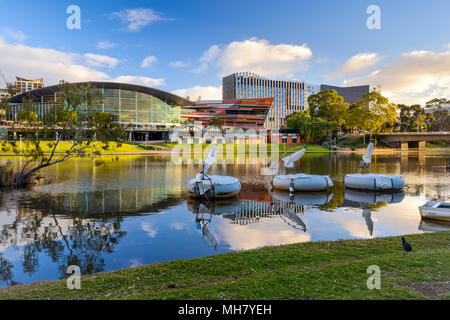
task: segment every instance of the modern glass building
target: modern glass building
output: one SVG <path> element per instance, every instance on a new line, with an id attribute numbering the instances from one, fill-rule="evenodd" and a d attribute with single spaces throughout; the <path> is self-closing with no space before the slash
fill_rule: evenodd
<path id="1" fill-rule="evenodd" d="M 307 100 L 309 96 L 324 90 L 331 89 L 336 90 L 344 99 L 344 101 L 351 103 L 360 100 L 365 93 L 369 92 L 369 85 L 356 86 L 352 87 L 343 87 L 324 85 L 316 85 L 295 80 L 271 80 L 250 72 L 238 72 L 225 77 L 222 80 L 223 99 L 269 98 L 274 98 L 274 102 L 268 113 L 265 123 L 266 128 L 272 130 L 277 130 L 281 128 L 285 125 L 285 118 L 292 113 L 302 111 L 308 108 L 308 104 Z"/>
<path id="2" fill-rule="evenodd" d="M 293 80 L 292 81 L 276 80 L 271 80 L 256 74 L 249 72 L 240 72 L 229 75 L 223 78 L 223 99 L 270 98 L 274 98 L 273 104 L 268 113 L 265 123 L 265 128 L 274 130 L 278 129 L 284 125 L 284 120 L 287 115 L 307 109 L 307 93 L 305 90 L 305 82 Z"/>
<path id="3" fill-rule="evenodd" d="M 180 124 L 181 107 L 193 104 L 190 101 L 170 93 L 156 89 L 142 86 L 129 84 L 108 82 L 89 82 L 91 85 L 102 93 L 104 97 L 103 104 L 96 106 L 89 106 L 85 105 L 80 108 L 86 112 L 107 112 L 112 114 L 115 121 L 127 125 L 131 125 L 136 130 L 167 130 Z M 17 95 L 13 97 L 10 106 L 7 111 L 7 120 L 13 121 L 17 120 L 17 114 L 23 107 L 22 103 L 24 98 L 29 97 L 34 100 L 34 108 L 39 117 L 55 108 L 58 90 L 58 85 L 54 85 L 35 90 Z M 75 83 L 79 85 L 88 84 L 88 82 L 83 83 Z"/>

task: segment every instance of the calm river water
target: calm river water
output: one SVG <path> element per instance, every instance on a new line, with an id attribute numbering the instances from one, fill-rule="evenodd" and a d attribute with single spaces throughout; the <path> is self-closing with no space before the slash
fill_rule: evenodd
<path id="1" fill-rule="evenodd" d="M 261 175 L 261 169 L 270 165 L 266 158 L 253 156 L 219 156 L 218 163 L 212 166 L 209 173 L 231 175 L 239 178 L 243 184 L 240 199 L 209 203 L 202 203 L 187 199 L 185 184 L 202 168 L 188 157 L 178 163 L 169 157 L 135 156 L 106 159 L 107 166 L 95 167 L 90 159 L 71 160 L 42 171 L 53 182 L 20 191 L 1 191 L 0 202 L 0 286 L 65 278 L 68 265 L 79 265 L 83 275 L 177 259 L 184 259 L 265 246 L 310 241 L 376 237 L 426 232 L 436 230 L 450 229 L 450 225 L 421 221 L 418 207 L 431 199 L 450 200 L 450 174 L 445 168 L 450 152 L 418 153 L 411 152 L 406 154 L 378 155 L 373 156 L 372 172 L 398 174 L 404 176 L 406 187 L 402 193 L 388 194 L 357 192 L 345 189 L 342 183 L 345 174 L 356 172 L 361 156 L 356 154 L 332 154 L 322 153 L 306 154 L 293 171 L 317 174 L 329 174 L 336 186 L 328 193 L 299 194 L 292 204 L 287 194 L 269 192 L 270 176 Z M 21 160 L 2 158 L 0 162 Z"/>

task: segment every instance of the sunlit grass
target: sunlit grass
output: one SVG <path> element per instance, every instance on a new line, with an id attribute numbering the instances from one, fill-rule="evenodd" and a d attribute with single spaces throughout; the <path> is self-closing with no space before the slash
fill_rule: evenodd
<path id="1" fill-rule="evenodd" d="M 94 153 L 98 152 L 103 153 L 118 153 L 141 152 L 146 150 L 134 144 L 125 143 L 119 144 L 115 142 L 110 142 L 106 145 L 101 142 L 96 142 L 90 144 L 86 150 L 87 153 Z M 25 141 L 20 142 L 16 141 L 15 143 L 11 142 L 0 142 L 0 154 L 13 154 L 17 153 L 22 154 L 30 151 L 34 149 L 34 145 L 29 142 Z M 60 141 L 54 153 L 64 153 L 69 150 L 72 145 L 72 141 Z M 48 154 L 52 152 L 54 145 L 55 141 L 40 141 L 40 147 L 43 152 Z"/>
<path id="2" fill-rule="evenodd" d="M 80 290 L 68 290 L 65 280 L 34 283 L 30 285 L 19 285 L 0 289 L 0 299 L 185 299 L 362 299 L 450 299 L 450 292 L 429 296 L 417 290 L 417 286 L 444 286 L 450 279 L 450 253 L 448 247 L 450 240 L 450 231 L 442 232 L 419 234 L 405 236 L 414 249 L 411 253 L 404 255 L 401 243 L 401 236 L 363 240 L 354 240 L 311 242 L 284 245 L 186 260 L 178 260 L 82 277 Z M 381 273 L 381 290 L 371 290 L 367 288 L 368 267 L 374 265 L 379 266 Z"/>

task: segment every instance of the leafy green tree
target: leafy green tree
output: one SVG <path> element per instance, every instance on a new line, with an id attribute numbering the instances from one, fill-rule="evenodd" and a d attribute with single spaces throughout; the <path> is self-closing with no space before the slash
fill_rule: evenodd
<path id="1" fill-rule="evenodd" d="M 312 138 L 312 122 L 310 117 L 308 111 L 303 111 L 295 113 L 294 113 L 290 115 L 286 118 L 287 127 L 291 129 L 297 129 L 299 133 L 300 136 L 307 139 Z"/>
<path id="2" fill-rule="evenodd" d="M 426 115 L 425 110 L 418 104 L 416 104 L 409 106 L 402 104 L 398 105 L 400 111 L 399 118 L 399 122 L 401 131 L 405 132 L 420 131 L 428 131 L 428 125 L 427 120 L 430 120 L 430 117 Z"/>
<path id="3" fill-rule="evenodd" d="M 30 110 L 23 109 L 19 111 L 17 115 L 17 120 L 25 122 L 25 121 L 29 122 L 33 122 L 37 121 L 37 117 L 38 118 L 36 113 L 37 112 Z"/>
<path id="4" fill-rule="evenodd" d="M 8 109 L 10 103 L 13 96 L 17 94 L 17 90 L 15 85 L 10 83 L 6 83 L 8 94 L 7 96 L 2 99 L 0 99 L 0 118 L 1 120 L 5 119 L 7 109 Z"/>
<path id="5" fill-rule="evenodd" d="M 362 107 L 366 112 L 366 117 L 364 125 L 364 129 L 373 134 L 377 134 L 383 131 L 392 131 L 395 124 L 397 120 L 397 115 L 398 107 L 395 103 L 390 103 L 388 99 L 376 91 L 372 91 L 363 95 L 362 103 Z"/>
<path id="6" fill-rule="evenodd" d="M 221 129 L 222 129 L 223 125 L 222 121 L 219 118 L 215 117 L 211 119 L 209 123 L 210 125 L 218 127 Z"/>
<path id="7" fill-rule="evenodd" d="M 365 130 L 366 126 L 366 122 L 369 115 L 370 111 L 364 108 L 363 107 L 361 102 L 357 102 L 351 104 L 346 114 L 346 128 L 352 131 L 356 130 L 361 132 Z"/>
<path id="8" fill-rule="evenodd" d="M 56 122 L 66 122 L 73 123 L 77 121 L 78 117 L 77 113 L 73 111 L 69 110 L 61 110 L 57 112 Z"/>
<path id="9" fill-rule="evenodd" d="M 438 107 L 437 110 L 436 110 L 432 113 L 434 118 L 434 122 L 436 125 L 438 130 L 441 131 L 444 129 L 445 125 L 445 124 L 449 122 L 449 111 L 440 107 Z"/>
<path id="10" fill-rule="evenodd" d="M 27 122 L 25 131 L 22 124 L 23 140 L 27 147 L 20 151 L 16 143 L 12 142 L 12 151 L 18 154 L 22 153 L 25 160 L 14 175 L 11 185 L 18 187 L 31 183 L 35 174 L 42 169 L 75 157 L 87 157 L 86 150 L 90 147 L 92 142 L 100 141 L 103 149 L 107 150 L 111 141 L 122 142 L 125 138 L 125 131 L 123 127 L 112 120 L 112 116 L 104 113 L 97 113 L 92 111 L 92 107 L 100 105 L 103 99 L 102 93 L 90 84 L 84 85 L 71 84 L 66 82 L 60 82 L 56 102 L 50 111 L 40 116 L 38 124 Z M 70 143 L 64 152 L 57 154 L 56 150 L 63 136 Z M 33 101 L 30 99 L 23 99 L 23 110 L 33 110 Z M 49 146 L 52 150 L 50 154 L 45 154 L 42 148 L 43 141 L 49 141 Z M 7 181 L 0 181 L 0 185 L 8 185 Z M 3 148 L 8 144 L 3 140 Z M 62 123 L 57 120 L 64 120 Z"/>
<path id="11" fill-rule="evenodd" d="M 342 96 L 339 96 L 336 90 L 323 90 L 316 94 L 312 95 L 308 97 L 309 112 L 311 119 L 315 120 L 319 119 L 325 122 L 334 123 L 340 132 L 344 124 L 345 126 L 346 118 L 346 113 L 349 108 L 349 104 L 345 102 Z"/>
<path id="12" fill-rule="evenodd" d="M 445 106 L 450 105 L 450 100 L 445 98 L 435 98 L 427 102 L 426 103 L 425 107 L 428 108 L 441 108 Z"/>

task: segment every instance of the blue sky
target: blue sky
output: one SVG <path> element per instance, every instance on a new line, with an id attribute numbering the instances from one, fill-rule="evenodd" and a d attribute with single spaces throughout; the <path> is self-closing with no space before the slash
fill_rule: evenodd
<path id="1" fill-rule="evenodd" d="M 71 81 L 94 80 L 116 80 L 143 84 L 184 95 L 201 95 L 207 98 L 219 98 L 221 76 L 236 71 L 254 71 L 276 79 L 296 79 L 318 84 L 323 83 L 342 85 L 364 84 L 381 85 L 382 92 L 396 102 L 423 102 L 431 96 L 450 96 L 450 1 L 382 1 L 378 0 L 362 1 L 241 0 L 141 1 L 20 1 L 0 0 L 0 69 L 10 81 L 16 74 L 26 77 L 43 77 L 47 84 L 54 84 L 59 78 Z M 75 4 L 81 8 L 81 30 L 69 30 L 66 26 L 66 7 Z M 381 30 L 369 30 L 366 25 L 368 5 L 379 5 L 381 12 Z M 37 57 L 42 63 L 31 63 Z"/>

